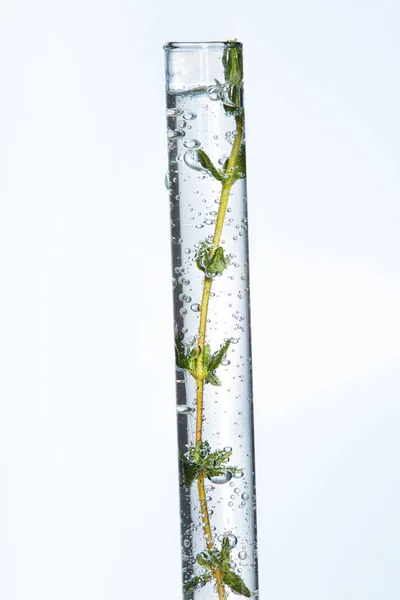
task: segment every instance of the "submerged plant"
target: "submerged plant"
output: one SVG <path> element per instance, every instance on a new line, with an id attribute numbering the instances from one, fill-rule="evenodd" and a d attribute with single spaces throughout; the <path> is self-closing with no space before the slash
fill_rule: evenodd
<path id="1" fill-rule="evenodd" d="M 199 271 L 203 274 L 202 295 L 199 307 L 199 322 L 197 334 L 190 345 L 185 344 L 178 334 L 175 338 L 176 364 L 179 369 L 184 370 L 195 380 L 196 390 L 196 420 L 195 443 L 189 447 L 187 452 L 180 454 L 184 485 L 188 490 L 196 483 L 205 543 L 205 549 L 197 555 L 196 562 L 202 573 L 192 577 L 186 584 L 184 591 L 189 594 L 214 581 L 219 600 L 226 600 L 226 588 L 247 598 L 252 595 L 245 583 L 232 567 L 229 537 L 224 537 L 219 549 L 213 539 L 210 518 L 210 512 L 206 495 L 205 481 L 221 478 L 218 482 L 228 481 L 232 475 L 241 473 L 243 469 L 229 465 L 231 450 L 213 450 L 207 440 L 203 440 L 204 386 L 208 384 L 215 386 L 221 385 L 218 369 L 225 356 L 229 351 L 231 340 L 221 340 L 219 349 L 212 351 L 206 340 L 207 326 L 209 319 L 209 304 L 213 282 L 216 278 L 224 275 L 230 264 L 230 257 L 226 256 L 221 243 L 221 239 L 231 191 L 235 182 L 246 177 L 245 156 L 243 138 L 244 129 L 242 96 L 243 72 L 241 48 L 234 43 L 227 43 L 222 59 L 226 81 L 222 84 L 216 81 L 219 95 L 227 117 L 235 120 L 235 130 L 232 147 L 229 157 L 221 161 L 222 168 L 217 168 L 207 154 L 201 148 L 195 149 L 197 163 L 206 175 L 213 178 L 221 184 L 218 211 L 212 238 L 203 241 L 197 249 L 195 257 L 195 262 Z"/>

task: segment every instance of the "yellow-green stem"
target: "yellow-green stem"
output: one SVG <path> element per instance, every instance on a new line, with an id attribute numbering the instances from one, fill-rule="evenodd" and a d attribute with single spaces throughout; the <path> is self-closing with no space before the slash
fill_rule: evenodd
<path id="1" fill-rule="evenodd" d="M 208 310 L 210 296 L 212 285 L 212 278 L 205 276 L 200 307 L 200 318 L 198 336 L 198 345 L 200 349 L 198 368 L 198 374 L 196 378 L 196 444 L 202 440 L 203 420 L 204 394 L 203 351 L 205 344 Z M 222 187 L 219 207 L 210 255 L 212 257 L 219 245 L 224 224 L 230 193 L 234 180 L 231 176 L 236 165 L 243 136 L 243 117 L 236 116 L 236 133 L 232 149 L 226 169 L 227 179 L 223 182 Z M 213 550 L 213 542 L 208 508 L 205 490 L 204 473 L 200 473 L 197 480 L 201 515 L 205 540 L 209 551 Z M 226 594 L 224 585 L 222 581 L 222 574 L 221 570 L 215 570 L 213 574 L 216 584 L 219 600 L 226 600 Z"/>

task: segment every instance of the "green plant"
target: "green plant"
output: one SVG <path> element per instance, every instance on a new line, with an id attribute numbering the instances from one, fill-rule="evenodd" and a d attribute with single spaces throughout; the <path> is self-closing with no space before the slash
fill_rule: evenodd
<path id="1" fill-rule="evenodd" d="M 196 589 L 214 580 L 219 600 L 226 600 L 226 587 L 243 596 L 250 597 L 251 593 L 239 575 L 233 571 L 231 567 L 229 539 L 225 536 L 219 549 L 215 545 L 211 530 L 210 517 L 205 488 L 205 479 L 224 476 L 228 471 L 233 474 L 241 472 L 241 468 L 229 466 L 231 451 L 221 450 L 213 450 L 203 436 L 204 387 L 207 383 L 216 386 L 221 385 L 217 370 L 229 349 L 231 339 L 223 341 L 218 350 L 212 352 L 206 338 L 210 296 L 214 279 L 223 274 L 230 264 L 230 257 L 225 255 L 224 250 L 220 243 L 231 190 L 236 181 L 246 176 L 245 154 L 243 140 L 244 127 L 242 95 L 243 73 L 241 47 L 234 43 L 227 43 L 224 52 L 222 60 L 225 74 L 225 81 L 223 85 L 217 82 L 223 92 L 221 98 L 227 116 L 232 117 L 235 121 L 235 136 L 230 154 L 220 169 L 215 166 L 209 156 L 201 149 L 196 149 L 198 162 L 208 176 L 212 177 L 221 184 L 219 204 L 212 241 L 207 240 L 201 243 L 195 255 L 196 264 L 204 277 L 197 336 L 190 346 L 186 346 L 177 334 L 175 340 L 176 363 L 179 368 L 187 371 L 196 381 L 196 425 L 195 444 L 189 448 L 187 454 L 180 454 L 185 488 L 190 488 L 196 481 L 206 548 L 196 558 L 197 563 L 203 570 L 201 574 L 193 577 L 185 586 L 186 593 L 191 593 Z"/>

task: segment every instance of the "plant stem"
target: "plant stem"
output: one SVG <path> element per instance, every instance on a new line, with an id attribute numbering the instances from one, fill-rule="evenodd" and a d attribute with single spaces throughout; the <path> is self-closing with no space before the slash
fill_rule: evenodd
<path id="1" fill-rule="evenodd" d="M 204 391 L 203 352 L 205 345 L 206 331 L 209 302 L 213 279 L 205 275 L 200 309 L 200 318 L 198 336 L 198 345 L 200 349 L 199 358 L 199 364 L 196 379 L 196 444 L 202 440 L 203 426 Z M 227 178 L 222 185 L 221 196 L 210 255 L 212 257 L 219 245 L 224 224 L 227 207 L 232 186 L 235 181 L 231 175 L 236 165 L 243 136 L 243 118 L 236 115 L 236 134 L 226 170 Z M 212 552 L 213 544 L 209 514 L 205 490 L 204 473 L 201 472 L 198 477 L 198 491 L 203 528 L 205 538 L 208 550 Z M 225 588 L 222 579 L 222 574 L 221 570 L 215 570 L 213 574 L 216 584 L 219 600 L 226 600 Z"/>

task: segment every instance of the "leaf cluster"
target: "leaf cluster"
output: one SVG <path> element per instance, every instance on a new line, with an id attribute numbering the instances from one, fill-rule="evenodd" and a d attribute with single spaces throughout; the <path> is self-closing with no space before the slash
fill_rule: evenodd
<path id="1" fill-rule="evenodd" d="M 201 471 L 206 478 L 217 477 L 225 474 L 228 470 L 233 474 L 241 472 L 239 468 L 228 465 L 232 453 L 231 451 L 219 450 L 212 452 L 208 442 L 200 440 L 195 446 L 191 446 L 186 454 L 180 453 L 180 459 L 183 467 L 184 483 L 185 487 L 189 489 L 198 476 Z"/>
<path id="2" fill-rule="evenodd" d="M 191 579 L 185 587 L 185 591 L 189 593 L 197 588 L 202 586 L 211 580 L 213 575 L 218 571 L 222 574 L 222 582 L 230 588 L 235 593 L 250 598 L 251 593 L 240 576 L 232 570 L 230 565 L 231 559 L 231 549 L 228 537 L 224 537 L 220 550 L 216 549 L 209 551 L 204 551 L 197 555 L 196 559 L 198 564 L 203 567 L 204 571 L 202 574 Z"/>
<path id="3" fill-rule="evenodd" d="M 200 378 L 211 385 L 220 386 L 221 383 L 215 372 L 220 365 L 230 345 L 231 341 L 229 338 L 216 352 L 211 353 L 209 344 L 206 343 L 202 352 L 201 347 L 195 344 L 186 349 L 179 335 L 175 336 L 175 347 L 176 367 L 188 370 L 191 375 L 196 379 Z"/>
<path id="4" fill-rule="evenodd" d="M 223 272 L 230 263 L 230 258 L 224 255 L 224 249 L 219 245 L 212 254 L 211 244 L 203 240 L 196 254 L 196 263 L 198 268 L 205 273 L 206 277 L 212 278 L 223 273 Z"/>

